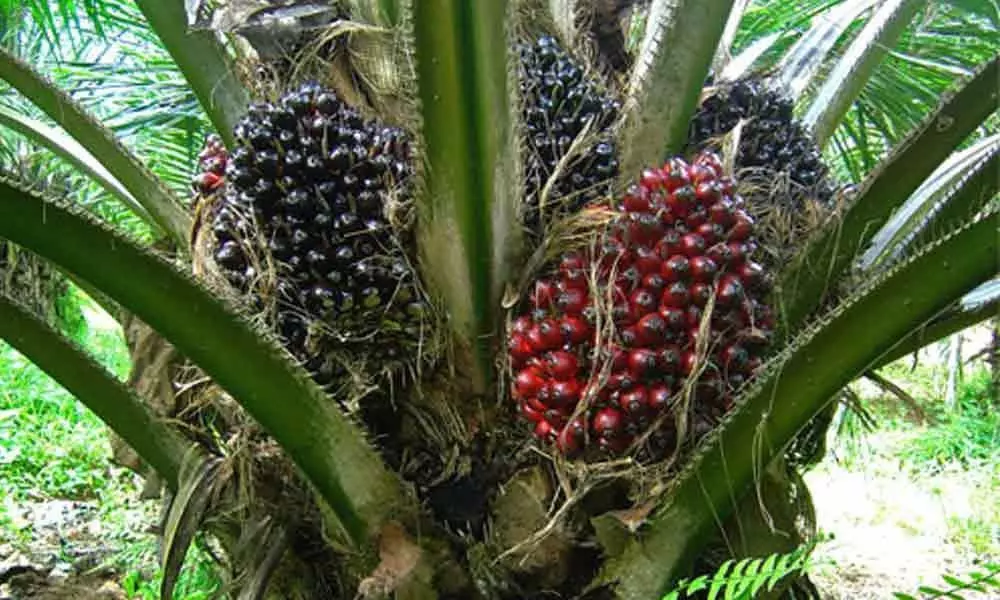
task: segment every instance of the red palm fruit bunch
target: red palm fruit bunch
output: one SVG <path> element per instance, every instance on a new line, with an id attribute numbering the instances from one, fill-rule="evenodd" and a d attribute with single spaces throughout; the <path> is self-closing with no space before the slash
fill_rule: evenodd
<path id="1" fill-rule="evenodd" d="M 753 224 L 716 154 L 705 152 L 689 163 L 675 157 L 661 168 L 645 170 L 612 209 L 611 222 L 593 249 L 565 253 L 533 286 L 523 311 L 513 320 L 507 339 L 513 375 L 512 395 L 522 416 L 533 424 L 536 437 L 552 443 L 564 454 L 574 455 L 597 448 L 611 454 L 657 445 L 638 442 L 675 439 L 674 418 L 682 407 L 695 417 L 695 426 L 714 423 L 732 404 L 735 393 L 759 366 L 774 325 L 771 311 L 764 301 L 769 288 L 765 272 L 752 258 L 756 247 Z"/>

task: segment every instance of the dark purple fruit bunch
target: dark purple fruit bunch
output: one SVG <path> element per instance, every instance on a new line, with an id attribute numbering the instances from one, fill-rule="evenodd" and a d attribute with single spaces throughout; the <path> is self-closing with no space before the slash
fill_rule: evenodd
<path id="1" fill-rule="evenodd" d="M 241 290 L 259 292 L 263 257 L 275 265 L 276 280 L 268 284 L 277 302 L 276 326 L 290 351 L 308 364 L 321 383 L 328 383 L 337 370 L 325 356 L 334 348 L 392 361 L 406 353 L 406 344 L 417 340 L 427 307 L 416 281 L 407 248 L 411 247 L 409 232 L 396 226 L 393 216 L 394 199 L 405 196 L 411 170 L 407 137 L 401 130 L 366 119 L 331 92 L 311 83 L 283 95 L 277 103 L 254 104 L 234 129 L 238 144 L 227 153 L 210 144 L 201 163 L 210 166 L 194 184 L 212 188 L 220 160 L 224 167 L 225 189 L 213 215 L 214 260 L 230 283 Z"/>
<path id="2" fill-rule="evenodd" d="M 718 139 L 732 131 L 741 120 L 747 120 L 741 132 L 735 166 L 743 183 L 750 189 L 754 188 L 753 184 L 760 183 L 761 198 L 751 195 L 746 198 L 751 208 L 759 202 L 770 204 L 776 201 L 767 194 L 775 187 L 775 181 L 782 176 L 788 179 L 789 189 L 778 197 L 790 208 L 797 210 L 808 197 L 826 206 L 833 203 L 834 189 L 827 176 L 828 172 L 815 141 L 793 116 L 793 103 L 759 81 L 748 79 L 717 87 L 715 92 L 704 100 L 690 123 L 688 142 L 690 147 L 700 150 L 712 146 Z"/>
<path id="3" fill-rule="evenodd" d="M 565 253 L 549 276 L 536 281 L 524 311 L 513 320 L 507 340 L 513 375 L 512 394 L 521 415 L 534 425 L 534 434 L 569 456 L 596 447 L 614 455 L 624 452 L 646 439 L 657 454 L 676 439 L 673 417 L 683 404 L 685 388 L 692 390 L 689 409 L 697 422 L 710 426 L 732 405 L 734 394 L 757 369 L 774 326 L 771 310 L 763 302 L 769 285 L 762 267 L 752 259 L 756 246 L 753 221 L 734 192 L 734 180 L 725 176 L 718 156 L 703 152 L 690 164 L 675 157 L 661 169 L 644 170 L 639 183 L 630 187 L 614 208 L 612 222 L 596 251 Z"/>
<path id="4" fill-rule="evenodd" d="M 543 36 L 533 44 L 523 44 L 518 47 L 520 57 L 519 80 L 523 116 L 526 128 L 525 193 L 525 226 L 538 236 L 553 217 L 575 213 L 592 201 L 609 193 L 611 183 L 618 173 L 617 150 L 609 129 L 618 116 L 619 103 L 602 90 L 552 37 Z M 540 206 L 543 190 L 576 139 L 588 127 L 593 137 L 561 171 L 549 189 L 544 209 Z"/>

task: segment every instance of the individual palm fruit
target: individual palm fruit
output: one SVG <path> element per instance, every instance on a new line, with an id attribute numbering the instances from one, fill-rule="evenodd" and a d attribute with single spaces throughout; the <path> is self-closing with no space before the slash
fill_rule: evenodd
<path id="1" fill-rule="evenodd" d="M 745 190 L 760 190 L 744 194 L 752 212 L 756 205 L 767 206 L 777 201 L 792 209 L 800 209 L 807 199 L 813 199 L 828 207 L 833 201 L 833 188 L 827 176 L 828 172 L 816 143 L 793 115 L 793 103 L 757 80 L 747 79 L 730 84 L 719 85 L 701 104 L 690 124 L 688 141 L 690 148 L 718 148 L 721 137 L 729 133 L 744 119 L 734 164 Z M 780 186 L 788 188 L 775 197 L 770 193 Z"/>
<path id="2" fill-rule="evenodd" d="M 192 181 L 192 186 L 195 192 L 203 196 L 209 195 L 220 189 L 224 182 L 224 177 L 228 160 L 228 153 L 221 139 L 218 135 L 213 134 L 208 136 L 201 152 L 198 157 L 198 172 Z"/>
<path id="3" fill-rule="evenodd" d="M 614 139 L 609 130 L 618 115 L 619 103 L 608 95 L 552 37 L 543 36 L 534 43 L 520 45 L 519 85 L 523 118 L 525 123 L 525 226 L 536 235 L 542 234 L 547 223 L 554 217 L 575 213 L 592 200 L 609 193 L 611 183 L 618 173 L 617 154 Z M 581 144 L 564 164 L 560 164 L 575 144 Z M 586 129 L 589 135 L 576 141 Z"/>
<path id="4" fill-rule="evenodd" d="M 674 445 L 673 416 L 686 405 L 698 422 L 711 424 L 732 406 L 733 396 L 758 366 L 774 326 L 772 314 L 763 301 L 768 290 L 766 274 L 753 258 L 756 247 L 752 222 L 716 154 L 702 152 L 691 164 L 675 157 L 661 168 L 646 170 L 612 208 L 611 222 L 601 241 L 588 251 L 572 251 L 560 257 L 528 292 L 528 301 L 512 322 L 507 337 L 509 359 L 513 374 L 512 395 L 521 416 L 532 423 L 535 434 L 569 455 L 599 447 L 612 455 L 642 447 L 659 456 Z"/>
<path id="5" fill-rule="evenodd" d="M 211 188 L 221 162 L 226 186 L 212 216 L 211 228 L 214 234 L 214 261 L 231 284 L 245 291 L 266 292 L 277 301 L 276 327 L 291 351 L 325 382 L 339 369 L 326 356 L 330 348 L 370 356 L 378 349 L 380 359 L 402 358 L 407 353 L 400 345 L 418 338 L 427 310 L 408 256 L 409 233 L 394 226 L 394 200 L 405 195 L 411 170 L 407 138 L 403 131 L 368 120 L 329 91 L 312 83 L 284 94 L 277 103 L 254 104 L 234 129 L 238 144 L 227 153 L 211 141 L 202 157 L 203 172 L 195 185 Z M 273 265 L 273 277 L 262 276 Z"/>

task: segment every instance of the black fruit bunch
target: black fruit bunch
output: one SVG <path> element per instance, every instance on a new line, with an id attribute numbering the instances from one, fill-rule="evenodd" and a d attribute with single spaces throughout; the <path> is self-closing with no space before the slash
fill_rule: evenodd
<path id="1" fill-rule="evenodd" d="M 411 170 L 408 141 L 403 131 L 371 121 L 341 101 L 334 93 L 310 82 L 281 96 L 278 102 L 253 104 L 234 130 L 238 144 L 227 151 L 215 140 L 210 140 L 201 158 L 202 173 L 195 179 L 195 187 L 203 193 L 222 190 L 211 219 L 214 261 L 231 285 L 243 291 L 274 298 L 276 327 L 288 349 L 305 363 L 320 384 L 330 384 L 342 371 L 342 366 L 330 357 L 331 350 L 390 361 L 406 358 L 419 336 L 428 309 L 410 262 L 412 242 L 402 212 Z"/>
<path id="2" fill-rule="evenodd" d="M 608 194 L 612 182 L 618 173 L 618 161 L 614 140 L 609 130 L 617 117 L 620 107 L 552 37 L 543 36 L 534 43 L 520 45 L 519 87 L 526 130 L 525 176 L 525 224 L 529 231 L 537 235 L 544 233 L 546 224 L 555 217 L 575 213 L 594 199 Z M 570 149 L 585 130 L 591 134 L 578 142 L 582 145 L 562 164 Z"/>
<path id="3" fill-rule="evenodd" d="M 812 138 L 793 115 L 793 103 L 758 80 L 748 79 L 720 85 L 702 103 L 690 124 L 688 143 L 694 149 L 719 148 L 719 138 L 729 133 L 744 119 L 734 166 L 745 188 L 759 192 L 744 194 L 750 206 L 780 202 L 790 209 L 800 209 L 805 201 L 810 198 L 828 206 L 833 202 L 833 189 L 819 149 Z"/>

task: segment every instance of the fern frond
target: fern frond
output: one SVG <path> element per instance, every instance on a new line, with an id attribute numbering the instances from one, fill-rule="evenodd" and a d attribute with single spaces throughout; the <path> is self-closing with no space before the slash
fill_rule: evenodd
<path id="1" fill-rule="evenodd" d="M 758 592 L 774 590 L 778 583 L 790 577 L 804 574 L 810 566 L 811 554 L 815 547 L 815 542 L 810 542 L 788 553 L 782 554 L 773 554 L 763 557 L 726 560 L 712 575 L 702 575 L 692 579 L 681 580 L 675 589 L 668 593 L 662 600 L 682 600 L 707 589 L 707 600 L 751 600 L 757 597 Z"/>
<path id="2" fill-rule="evenodd" d="M 985 593 L 991 591 L 1000 591 L 1000 564 L 992 563 L 987 563 L 984 571 L 974 571 L 967 574 L 963 577 L 959 577 L 951 575 L 942 575 L 942 580 L 951 587 L 941 589 L 930 586 L 921 586 L 918 590 L 919 596 L 912 595 L 896 591 L 893 595 L 897 600 L 934 600 L 941 598 L 961 599 L 963 596 L 958 592 L 969 591 L 975 591 Z"/>

